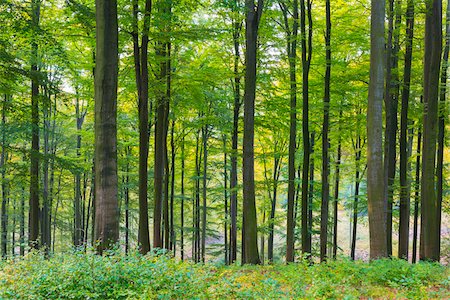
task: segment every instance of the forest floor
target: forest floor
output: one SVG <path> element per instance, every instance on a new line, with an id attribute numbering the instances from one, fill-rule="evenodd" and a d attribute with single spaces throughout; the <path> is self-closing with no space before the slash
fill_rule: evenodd
<path id="1" fill-rule="evenodd" d="M 164 255 L 150 255 L 144 256 L 134 253 L 126 256 L 122 253 L 112 253 L 108 256 L 99 256 L 89 253 L 74 253 L 58 254 L 47 260 L 41 253 L 32 253 L 23 258 L 0 262 L 0 299 L 189 299 L 367 299 L 450 299 L 450 267 L 437 264 L 423 263 L 413 265 L 401 260 L 382 260 L 369 263 L 361 261 L 353 262 L 343 259 L 322 264 L 309 265 L 305 262 L 288 265 L 254 266 L 228 266 L 209 264 L 203 265 L 180 261 Z"/>

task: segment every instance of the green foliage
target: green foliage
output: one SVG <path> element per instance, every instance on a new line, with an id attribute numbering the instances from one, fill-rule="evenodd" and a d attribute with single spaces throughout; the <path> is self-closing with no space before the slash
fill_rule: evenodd
<path id="1" fill-rule="evenodd" d="M 197 265 L 176 260 L 164 255 L 154 255 L 142 256 L 136 253 L 126 256 L 121 253 L 112 253 L 108 256 L 98 256 L 92 253 L 74 252 L 70 254 L 59 254 L 47 259 L 38 252 L 28 254 L 25 258 L 7 261 L 0 263 L 0 299 L 203 299 L 276 299 L 280 298 L 331 299 L 386 298 L 448 298 L 450 285 L 449 268 L 436 264 L 424 263 L 413 265 L 401 260 L 382 260 L 369 263 L 353 262 L 345 260 L 331 261 L 325 264 L 309 266 L 306 262 L 292 265 L 254 266 L 216 266 L 211 264 Z"/>

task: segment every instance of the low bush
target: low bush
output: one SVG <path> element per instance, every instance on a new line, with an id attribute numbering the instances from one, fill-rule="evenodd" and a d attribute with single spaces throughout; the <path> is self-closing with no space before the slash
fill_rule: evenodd
<path id="1" fill-rule="evenodd" d="M 47 259 L 42 254 L 35 252 L 24 257 L 0 262 L 0 299 L 225 299 L 263 299 L 298 298 L 313 299 L 405 298 L 428 298 L 445 299 L 450 298 L 450 269 L 439 264 L 423 263 L 412 265 L 402 260 L 380 260 L 369 263 L 340 260 L 310 266 L 305 262 L 288 265 L 254 266 L 223 266 L 210 264 L 198 265 L 188 262 L 182 262 L 165 255 L 148 255 L 113 253 L 102 257 L 91 253 L 76 252 L 68 254 L 58 254 Z"/>

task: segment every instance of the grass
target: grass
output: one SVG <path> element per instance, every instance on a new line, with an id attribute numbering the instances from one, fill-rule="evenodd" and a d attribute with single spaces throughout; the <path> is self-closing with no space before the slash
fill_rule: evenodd
<path id="1" fill-rule="evenodd" d="M 40 253 L 32 253 L 21 259 L 0 262 L 0 299 L 198 299 L 286 299 L 290 298 L 303 299 L 349 299 L 372 298 L 392 299 L 397 298 L 450 299 L 450 275 L 449 268 L 438 264 L 422 263 L 413 265 L 401 260 L 382 260 L 369 263 L 340 260 L 309 266 L 305 263 L 286 265 L 260 266 L 223 266 L 210 264 L 198 265 L 173 259 L 163 255 L 153 255 L 141 256 L 135 253 L 128 256 L 118 253 L 113 253 L 109 256 L 101 256 L 76 252 L 67 254 L 58 254 L 46 260 Z"/>

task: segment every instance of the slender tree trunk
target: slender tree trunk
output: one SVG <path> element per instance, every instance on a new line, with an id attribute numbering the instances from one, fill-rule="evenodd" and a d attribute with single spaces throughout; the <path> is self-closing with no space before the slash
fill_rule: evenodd
<path id="1" fill-rule="evenodd" d="M 424 260 L 439 261 L 440 256 L 438 213 L 439 206 L 436 194 L 435 177 L 437 132 L 438 128 L 439 77 L 441 57 L 442 41 L 442 4 L 441 0 L 426 1 L 425 37 L 424 58 L 424 104 L 423 131 L 422 181 L 421 184 L 421 220 L 420 259 Z"/>
<path id="2" fill-rule="evenodd" d="M 307 225 L 308 230 L 307 239 L 308 247 L 312 250 L 312 244 L 313 222 L 313 210 L 314 190 L 314 153 L 315 135 L 314 130 L 310 135 L 310 149 L 309 154 L 310 152 L 309 173 L 309 187 L 308 194 L 307 217 L 308 222 Z M 311 252 L 309 252 L 308 258 L 311 259 Z"/>
<path id="3" fill-rule="evenodd" d="M 368 165 L 367 180 L 368 209 L 369 217 L 370 251 L 370 258 L 375 259 L 387 256 L 387 241 L 386 222 L 387 202 L 384 196 L 384 191 L 383 170 L 379 167 L 383 165 L 382 138 L 382 117 L 384 74 L 384 40 L 385 29 L 384 25 L 385 5 L 385 1 L 371 0 L 371 44 L 370 67 L 370 75 L 368 105 L 367 114 L 367 134 L 368 144 L 367 161 Z"/>
<path id="4" fill-rule="evenodd" d="M 420 173 L 421 167 L 420 169 L 421 153 L 421 144 L 422 138 L 421 134 L 421 130 L 419 127 L 417 138 L 417 150 L 415 174 L 415 184 L 414 207 L 414 212 L 413 231 L 413 235 L 412 258 L 412 263 L 416 263 L 417 257 L 417 251 L 418 229 L 418 220 L 419 214 L 420 194 L 419 192 L 420 188 Z"/>
<path id="5" fill-rule="evenodd" d="M 308 22 L 309 20 L 308 38 L 307 39 L 306 22 L 306 13 L 305 0 L 300 0 L 300 23 L 301 35 L 302 57 L 302 90 L 303 104 L 302 123 L 303 145 L 303 154 L 302 187 L 302 253 L 311 253 L 311 243 L 310 234 L 308 231 L 308 210 L 309 194 L 308 189 L 309 183 L 308 178 L 309 174 L 310 156 L 310 151 L 309 116 L 309 72 L 312 53 L 312 21 L 310 9 L 311 5 L 310 0 L 306 0 L 308 8 Z"/>
<path id="6" fill-rule="evenodd" d="M 240 108 L 242 104 L 240 94 L 240 81 L 241 77 L 239 69 L 240 51 L 240 35 L 242 24 L 239 18 L 235 18 L 233 21 L 233 33 L 234 55 L 234 91 L 233 118 L 232 141 L 231 161 L 230 180 L 230 245 L 229 262 L 230 264 L 236 261 L 237 255 L 237 193 L 238 195 L 237 186 L 238 179 L 237 172 L 238 139 L 239 129 L 239 120 Z M 233 13 L 237 15 L 239 0 L 234 0 Z"/>
<path id="7" fill-rule="evenodd" d="M 356 239 L 357 231 L 358 211 L 359 213 L 358 204 L 359 200 L 360 178 L 360 166 L 361 154 L 362 150 L 361 137 L 359 132 L 356 139 L 355 150 L 355 190 L 353 208 L 353 225 L 352 229 L 351 256 L 351 260 L 355 260 Z"/>
<path id="8" fill-rule="evenodd" d="M 139 131 L 139 215 L 138 238 L 139 249 L 142 254 L 146 254 L 150 249 L 149 225 L 148 220 L 148 163 L 149 141 L 149 129 L 148 84 L 149 80 L 148 71 L 148 45 L 149 39 L 148 35 L 150 23 L 150 17 L 152 6 L 152 0 L 145 0 L 144 23 L 141 45 L 139 47 L 139 38 L 138 17 L 139 5 L 138 0 L 133 0 L 133 30 L 132 34 L 133 38 L 134 59 L 136 83 L 138 94 Z"/>
<path id="9" fill-rule="evenodd" d="M 331 65 L 331 46 L 330 42 L 331 38 L 331 23 L 330 0 L 326 0 L 326 32 L 325 36 L 326 52 L 326 65 L 324 93 L 324 107 L 323 112 L 324 114 L 322 132 L 322 191 L 321 214 L 320 241 L 320 260 L 325 262 L 327 253 L 328 233 L 329 203 L 329 174 L 330 170 L 329 163 L 329 140 L 328 136 L 329 130 L 329 117 L 330 95 Z"/>
<path id="10" fill-rule="evenodd" d="M 130 182 L 129 177 L 130 168 L 129 157 L 131 154 L 131 147 L 127 145 L 126 152 L 126 156 L 125 177 L 124 191 L 125 213 L 125 253 L 128 254 L 130 247 L 129 237 L 130 231 L 130 221 L 129 200 L 129 186 Z"/>
<path id="11" fill-rule="evenodd" d="M 244 198 L 243 205 L 243 230 L 245 233 L 243 241 L 244 249 L 244 254 L 242 260 L 242 264 L 260 264 L 257 240 L 257 219 L 255 199 L 254 164 L 254 124 L 257 68 L 257 51 L 258 29 L 263 7 L 264 0 L 259 0 L 256 6 L 253 0 L 246 0 L 246 53 L 245 57 L 246 65 L 245 75 L 244 114 L 243 162 L 243 184 L 244 188 L 243 193 Z"/>
<path id="12" fill-rule="evenodd" d="M 446 123 L 445 125 L 446 118 L 449 114 L 446 104 L 447 86 L 447 75 L 450 44 L 450 2 L 447 2 L 446 17 L 446 23 L 445 46 L 443 53 L 442 64 L 439 108 L 438 131 L 438 139 L 437 162 L 436 172 L 437 174 L 437 201 L 438 205 L 437 212 L 437 221 L 439 229 L 438 242 L 439 246 L 441 243 L 441 225 L 443 193 L 443 186 L 444 176 L 443 172 L 444 168 L 444 157 L 445 139 Z M 440 255 L 440 246 L 439 248 L 439 257 Z"/>
<path id="13" fill-rule="evenodd" d="M 39 234 L 39 96 L 38 63 L 38 45 L 36 41 L 32 41 L 32 52 L 31 75 L 32 80 L 31 93 L 31 112 L 32 134 L 32 140 L 30 160 L 31 165 L 30 174 L 30 187 L 29 210 L 29 232 L 28 236 L 29 240 L 29 246 L 32 248 L 38 248 L 39 244 L 38 240 Z M 34 0 L 31 2 L 32 16 L 32 21 L 33 29 L 37 32 L 39 25 L 41 0 Z"/>
<path id="14" fill-rule="evenodd" d="M 393 186 L 395 177 L 396 163 L 396 137 L 398 122 L 397 117 L 399 88 L 398 63 L 399 39 L 399 28 L 401 21 L 401 1 L 397 0 L 394 6 L 394 0 L 390 0 L 388 12 L 388 38 L 386 56 L 386 83 L 385 92 L 386 122 L 385 130 L 384 165 L 384 180 L 385 196 L 387 200 L 387 252 L 388 256 L 392 256 L 392 220 L 393 198 Z M 394 23 L 395 16 L 395 25 Z"/>
<path id="15" fill-rule="evenodd" d="M 20 256 L 24 256 L 25 254 L 25 188 L 22 184 L 21 194 L 20 211 L 20 221 L 19 238 L 20 246 L 19 250 Z"/>
<path id="16" fill-rule="evenodd" d="M 295 161 L 297 133 L 297 89 L 296 72 L 297 50 L 298 20 L 299 11 L 298 10 L 298 0 L 294 0 L 292 5 L 292 14 L 289 10 L 284 2 L 280 1 L 279 4 L 283 14 L 287 45 L 287 53 L 289 64 L 290 88 L 290 126 L 289 143 L 288 176 L 287 223 L 286 246 L 286 262 L 293 262 L 295 258 L 294 243 L 295 245 L 295 222 L 294 218 L 295 202 L 295 186 L 296 168 Z M 289 23 L 289 15 L 292 15 L 292 29 Z"/>
<path id="17" fill-rule="evenodd" d="M 6 177 L 6 164 L 7 160 L 6 145 L 6 115 L 8 103 L 8 97 L 5 93 L 4 98 L 2 105 L 1 122 L 2 134 L 2 146 L 0 162 L 1 174 L 2 203 L 1 204 L 1 255 L 4 260 L 7 256 L 7 247 L 8 225 L 8 193 L 7 189 L 8 183 Z"/>
<path id="18" fill-rule="evenodd" d="M 202 239 L 201 258 L 203 263 L 205 263 L 206 247 L 206 230 L 207 226 L 206 222 L 207 218 L 207 173 L 208 143 L 208 126 L 206 123 L 202 129 L 203 153 L 203 169 L 202 184 L 203 182 L 202 191 L 202 197 L 203 201 L 202 206 Z"/>
<path id="19" fill-rule="evenodd" d="M 412 60 L 412 48 L 414 24 L 414 0 L 408 0 L 406 16 L 406 46 L 403 83 L 401 110 L 400 148 L 400 208 L 399 231 L 399 240 L 398 257 L 408 260 L 409 240 L 410 206 L 410 182 L 408 178 L 408 160 L 410 155 L 407 150 L 408 120 L 408 112 L 410 89 L 411 70 Z"/>
<path id="20" fill-rule="evenodd" d="M 229 220 L 228 201 L 228 166 L 227 143 L 227 139 L 226 135 L 223 135 L 223 151 L 224 155 L 223 160 L 224 165 L 223 169 L 224 181 L 224 213 L 225 217 L 224 224 L 224 258 L 225 266 L 229 264 L 228 258 L 229 260 L 229 254 L 228 231 L 228 224 Z"/>
<path id="21" fill-rule="evenodd" d="M 181 256 L 181 260 L 184 260 L 185 253 L 184 244 L 184 222 L 185 222 L 184 218 L 185 218 L 184 214 L 185 200 L 185 189 L 184 185 L 185 171 L 185 134 L 184 129 L 183 127 L 183 132 L 181 148 L 181 205 L 180 214 L 181 218 L 180 231 L 180 242 Z"/>
<path id="22" fill-rule="evenodd" d="M 341 144 L 341 134 L 340 136 L 341 130 L 342 108 L 340 108 L 339 115 L 339 131 L 337 153 L 336 163 L 335 170 L 335 175 L 334 198 L 334 203 L 333 201 L 334 208 L 333 213 L 334 211 L 333 226 L 333 258 L 336 259 L 337 255 L 338 241 L 337 243 L 338 225 L 338 216 L 339 194 L 340 172 L 341 157 L 342 153 Z"/>
<path id="23" fill-rule="evenodd" d="M 11 254 L 13 258 L 16 254 L 15 250 L 16 244 L 16 223 L 17 215 L 16 198 L 15 196 L 12 204 L 13 210 L 12 218 L 11 239 Z"/>
<path id="24" fill-rule="evenodd" d="M 269 223 L 269 227 L 268 250 L 268 259 L 269 263 L 273 263 L 274 240 L 274 228 L 277 199 L 278 186 L 278 182 L 280 171 L 280 157 L 275 155 L 274 159 L 273 172 L 273 188 L 271 200 L 271 209 Z M 295 217 L 294 220 L 295 222 Z"/>
<path id="25" fill-rule="evenodd" d="M 171 124 L 171 135 L 170 139 L 171 151 L 171 168 L 170 175 L 171 173 L 170 194 L 170 227 L 170 249 L 173 250 L 175 256 L 176 252 L 176 244 L 174 226 L 174 207 L 175 185 L 175 164 L 176 152 L 174 138 L 174 134 L 175 120 L 173 117 Z"/>
<path id="26" fill-rule="evenodd" d="M 117 13 L 117 0 L 96 0 L 96 18 L 97 22 L 96 31 L 97 46 L 96 51 L 95 92 L 95 178 L 96 209 L 95 226 L 95 238 L 98 243 L 97 250 L 100 254 L 105 250 L 114 247 L 119 238 L 118 182 L 117 175 L 117 92 L 118 70 L 118 36 Z"/>
<path id="27" fill-rule="evenodd" d="M 77 170 L 75 176 L 75 188 L 74 211 L 74 246 L 76 247 L 81 246 L 83 242 L 82 221 L 82 213 L 80 208 L 81 204 L 81 171 Z M 76 119 L 77 137 L 76 135 L 77 143 L 76 154 L 79 161 L 81 158 L 81 133 L 82 125 L 84 121 L 84 113 L 81 112 L 79 96 L 77 91 L 75 108 L 76 110 Z"/>

